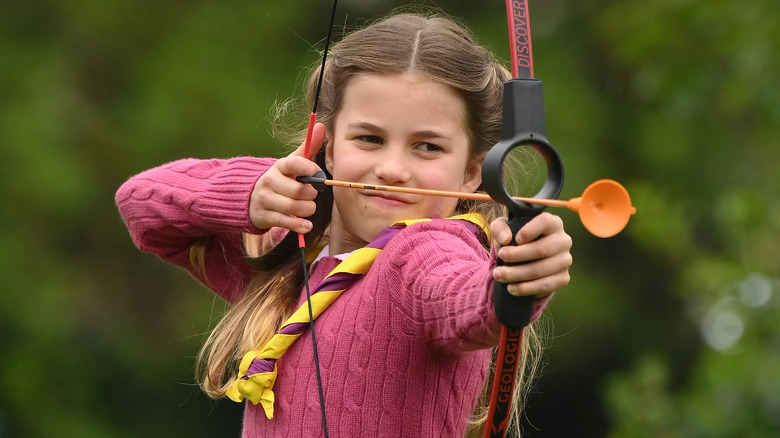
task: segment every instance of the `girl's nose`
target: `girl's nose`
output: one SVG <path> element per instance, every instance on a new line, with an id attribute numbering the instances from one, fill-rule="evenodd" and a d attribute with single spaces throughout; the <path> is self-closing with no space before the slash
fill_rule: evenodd
<path id="1" fill-rule="evenodd" d="M 382 155 L 375 165 L 374 175 L 385 185 L 401 184 L 409 181 L 411 174 L 411 170 L 403 152 L 395 148 L 388 148 L 388 153 Z"/>

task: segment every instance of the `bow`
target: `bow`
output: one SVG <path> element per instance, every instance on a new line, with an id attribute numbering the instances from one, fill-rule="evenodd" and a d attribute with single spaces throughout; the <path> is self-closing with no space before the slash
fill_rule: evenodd
<path id="1" fill-rule="evenodd" d="M 512 78 L 503 85 L 502 139 L 487 153 L 482 166 L 482 184 L 489 197 L 508 208 L 508 223 L 514 236 L 528 222 L 543 211 L 544 205 L 529 198 L 518 199 L 511 196 L 504 185 L 502 168 L 507 154 L 516 147 L 532 147 L 546 160 L 547 176 L 543 187 L 535 197 L 550 200 L 546 205 L 565 206 L 580 212 L 586 227 L 598 236 L 608 237 L 618 233 L 627 222 L 629 216 L 635 212 L 624 189 L 617 184 L 595 183 L 597 195 L 589 188 L 582 197 L 568 202 L 554 200 L 561 192 L 563 181 L 563 166 L 559 156 L 546 137 L 542 83 L 533 77 L 533 64 L 527 0 L 506 0 L 507 14 L 512 55 Z M 493 296 L 496 316 L 502 327 L 486 428 L 485 437 L 504 437 L 507 430 L 522 338 L 523 328 L 529 324 L 533 309 L 534 297 L 515 297 L 508 293 L 505 284 L 494 282 Z M 328 437 L 316 340 L 314 331 L 303 235 L 298 236 L 303 260 L 304 278 L 310 315 L 310 323 L 321 408 L 323 427 Z M 303 156 L 308 156 L 316 115 L 317 104 L 324 73 L 328 45 L 336 8 L 335 0 L 315 96 L 314 108 L 310 116 Z M 311 177 L 297 177 L 298 181 L 322 186 L 329 185 L 358 188 L 357 183 L 326 180 L 324 173 Z M 360 185 L 360 189 L 391 190 L 387 187 Z M 594 211 L 583 212 L 579 209 L 581 204 Z M 438 196 L 469 197 L 451 193 Z M 496 264 L 503 265 L 503 261 L 498 259 Z"/>
<path id="2" fill-rule="evenodd" d="M 560 158 L 546 138 L 542 82 L 533 78 L 533 60 L 527 0 L 506 0 L 507 14 L 511 50 L 512 78 L 504 84 L 502 123 L 502 140 L 489 151 L 484 160 L 482 170 L 483 186 L 490 197 L 508 207 L 508 221 L 513 238 L 524 225 L 540 213 L 544 207 L 531 205 L 514 199 L 508 194 L 503 182 L 503 162 L 508 153 L 516 147 L 534 147 L 544 158 L 547 165 L 547 178 L 541 190 L 535 197 L 546 198 L 556 198 L 560 193 L 563 182 L 563 166 Z M 534 300 L 533 296 L 518 297 L 508 294 L 506 284 L 495 281 L 494 285 L 493 298 L 497 318 L 502 325 L 487 420 L 484 437 L 505 437 L 508 426 L 524 328 L 530 323 Z M 497 259 L 498 266 L 506 263 Z"/>

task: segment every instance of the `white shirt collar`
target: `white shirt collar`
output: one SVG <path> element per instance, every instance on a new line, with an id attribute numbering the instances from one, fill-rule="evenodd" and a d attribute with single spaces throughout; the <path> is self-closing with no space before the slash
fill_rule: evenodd
<path id="1" fill-rule="evenodd" d="M 312 263 L 312 267 L 321 259 L 328 256 L 329 254 L 329 245 L 326 245 L 320 252 L 313 262 Z M 342 261 L 344 260 L 351 255 L 354 251 L 351 251 L 351 252 L 339 254 L 335 256 L 334 257 Z"/>

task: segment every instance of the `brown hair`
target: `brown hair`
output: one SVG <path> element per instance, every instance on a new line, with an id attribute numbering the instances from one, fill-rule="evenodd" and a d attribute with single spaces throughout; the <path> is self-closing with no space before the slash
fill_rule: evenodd
<path id="1" fill-rule="evenodd" d="M 488 50 L 478 45 L 467 30 L 450 18 L 437 15 L 400 13 L 381 20 L 347 35 L 332 48 L 325 66 L 325 72 L 318 103 L 318 118 L 330 130 L 340 109 L 346 87 L 354 75 L 365 73 L 399 74 L 411 72 L 448 85 L 460 95 L 466 106 L 465 127 L 470 136 L 470 159 L 481 161 L 489 149 L 500 139 L 503 84 L 511 75 Z M 245 353 L 266 342 L 290 313 L 303 285 L 296 234 L 289 234 L 267 254 L 253 259 L 260 269 L 245 291 L 242 299 L 229 309 L 210 335 L 199 355 L 197 373 L 204 391 L 212 397 L 222 397 L 236 376 L 237 364 Z M 537 344 L 533 329 L 529 329 L 524 343 L 524 366 L 519 367 L 517 388 L 515 396 L 514 423 L 519 436 L 519 417 L 529 379 L 523 377 L 527 370 L 536 370 L 539 354 L 528 354 Z M 330 220 L 333 199 L 331 190 L 326 190 L 317 198 L 317 213 L 311 218 L 314 228 L 306 236 L 307 248 L 322 246 Z M 456 213 L 479 212 L 489 221 L 503 214 L 503 208 L 492 202 L 461 200 L 456 206 Z M 490 383 L 489 380 L 473 415 L 468 436 L 475 436 L 484 426 Z M 320 66 L 314 66 L 310 74 L 306 94 L 309 105 L 313 102 Z M 255 235 L 245 238 L 249 255 L 256 255 L 259 242 Z M 323 147 L 314 160 L 325 170 Z"/>

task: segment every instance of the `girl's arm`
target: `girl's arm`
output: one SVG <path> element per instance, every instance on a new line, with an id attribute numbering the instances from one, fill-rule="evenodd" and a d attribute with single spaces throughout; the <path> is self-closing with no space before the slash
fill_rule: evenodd
<path id="1" fill-rule="evenodd" d="M 492 298 L 493 270 L 496 266 L 495 251 L 486 252 L 473 234 L 455 221 L 434 221 L 416 224 L 405 230 L 393 239 L 384 250 L 390 256 L 387 261 L 384 280 L 395 293 L 399 310 L 405 314 L 403 320 L 412 325 L 407 329 L 420 333 L 442 352 L 455 354 L 474 349 L 488 348 L 496 345 L 501 327 L 495 317 Z M 532 320 L 537 320 L 553 294 L 548 292 L 535 301 Z"/>
<path id="2" fill-rule="evenodd" d="M 278 160 L 267 158 L 242 157 L 225 160 L 204 160 L 186 159 L 170 163 L 144 172 L 130 179 L 116 193 L 116 202 L 133 240 L 140 250 L 158 255 L 165 261 L 184 268 L 204 284 L 230 302 L 236 302 L 253 272 L 246 262 L 242 233 L 260 234 L 269 229 L 274 231 L 264 234 L 259 247 L 267 249 L 279 241 L 288 230 L 303 233 L 308 232 L 312 225 L 306 218 L 315 212 L 317 191 L 309 185 L 297 182 L 295 178 L 300 175 L 314 175 L 320 168 L 309 159 L 316 154 L 325 139 L 325 125 L 317 123 L 313 130 L 309 157 L 304 157 L 304 144 L 287 157 Z M 195 267 L 191 261 L 194 248 L 205 248 L 205 259 Z"/>
<path id="3" fill-rule="evenodd" d="M 274 164 L 275 160 L 267 158 L 241 157 L 224 160 L 218 159 L 206 160 L 186 159 L 173 162 L 141 173 L 131 178 L 120 187 L 115 196 L 116 203 L 133 241 L 140 250 L 157 255 L 167 262 L 185 269 L 205 285 L 229 301 L 236 301 L 251 275 L 251 269 L 245 261 L 242 239 L 243 233 L 259 234 L 263 232 L 255 228 L 249 218 L 249 200 L 255 184 L 259 177 Z M 206 245 L 203 269 L 196 268 L 190 261 L 191 250 L 195 244 Z"/>

